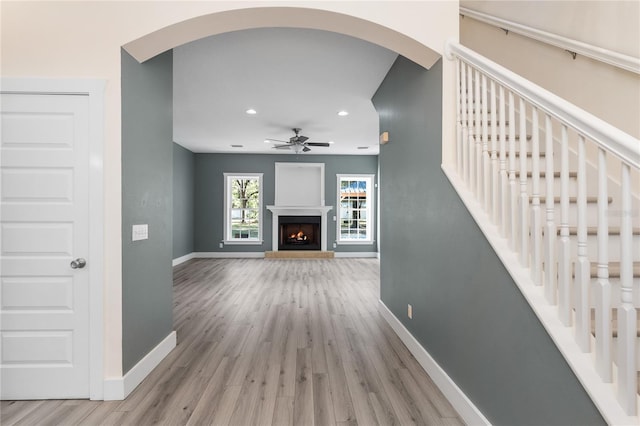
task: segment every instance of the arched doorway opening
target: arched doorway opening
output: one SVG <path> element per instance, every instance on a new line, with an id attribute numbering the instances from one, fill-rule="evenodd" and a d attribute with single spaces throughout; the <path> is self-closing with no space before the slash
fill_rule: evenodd
<path id="1" fill-rule="evenodd" d="M 125 44 L 123 48 L 139 62 L 143 62 L 161 53 L 183 44 L 206 37 L 227 32 L 247 29 L 271 27 L 316 29 L 335 32 L 361 39 L 382 46 L 399 54 L 428 69 L 442 56 L 437 52 L 445 46 L 427 46 L 406 35 L 382 25 L 353 16 L 324 10 L 294 7 L 257 7 L 232 10 L 205 15 L 180 22 L 163 28 Z"/>
<path id="2" fill-rule="evenodd" d="M 165 27 L 124 45 L 122 49 L 144 68 L 152 69 L 154 61 L 170 62 L 165 53 L 178 46 L 203 38 L 228 32 L 259 28 L 276 27 L 313 29 L 336 32 L 377 44 L 394 51 L 427 69 L 434 65 L 442 56 L 437 51 L 397 31 L 373 22 L 343 14 L 315 9 L 295 8 L 273 8 L 263 7 L 219 12 L 190 19 Z M 171 291 L 172 279 L 170 267 L 171 259 L 150 251 L 146 253 L 131 250 L 131 242 L 125 238 L 122 246 L 123 260 L 122 276 L 123 310 L 123 373 L 129 374 L 146 356 L 161 345 L 175 345 L 175 333 L 171 329 L 172 319 Z M 154 192 L 148 189 L 161 181 L 150 176 L 147 188 L 137 175 L 137 183 L 141 186 L 140 193 L 131 197 L 128 193 L 127 174 L 152 159 L 147 148 L 128 150 L 125 117 L 133 108 L 126 108 L 124 100 L 132 86 L 125 87 L 125 76 L 123 72 L 123 129 L 122 138 L 123 166 L 123 215 L 122 219 L 123 235 L 129 234 L 135 216 L 147 218 L 158 214 L 167 201 L 162 198 L 162 190 Z M 150 167 L 166 170 L 171 167 L 170 155 L 164 155 L 162 164 L 155 164 Z M 144 277 L 154 266 L 161 265 L 162 276 Z M 148 289 L 152 288 L 156 303 L 150 303 L 149 291 L 140 291 L 142 282 L 147 282 Z M 157 218 L 161 227 L 170 223 L 170 218 L 161 215 Z M 125 158 L 135 164 L 130 170 L 126 165 Z M 167 109 L 155 116 L 164 116 L 166 125 Z M 145 105 L 138 105 L 134 110 L 143 111 Z M 137 153 L 141 156 L 137 160 L 128 154 Z M 169 82 L 160 70 L 157 76 Z M 163 243 L 170 244 L 170 233 L 168 238 Z M 150 135 L 152 139 L 158 140 L 157 135 Z M 147 124 L 146 129 L 155 128 Z M 133 322 L 137 327 L 130 327 Z M 159 255 L 163 261 L 158 262 Z M 148 213 L 140 212 L 146 209 Z"/>

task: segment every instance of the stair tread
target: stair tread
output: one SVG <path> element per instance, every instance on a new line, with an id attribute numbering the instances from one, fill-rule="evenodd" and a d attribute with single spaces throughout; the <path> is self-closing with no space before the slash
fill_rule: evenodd
<path id="1" fill-rule="evenodd" d="M 608 227 L 608 236 L 616 235 L 620 235 L 621 231 L 621 227 Z M 587 229 L 587 234 L 592 236 L 597 235 L 598 227 L 596 226 L 588 226 Z M 573 236 L 577 235 L 578 227 L 576 226 L 569 226 L 569 235 Z M 632 228 L 632 235 L 640 235 L 640 228 Z M 557 235 L 560 235 L 561 231 L 560 226 L 557 229 Z M 544 228 L 543 233 L 544 235 Z"/>
<path id="2" fill-rule="evenodd" d="M 531 140 L 532 138 L 532 136 L 530 135 L 526 135 L 526 140 Z M 515 136 L 515 140 L 520 140 L 520 135 L 516 134 Z M 496 140 L 501 140 L 500 135 L 496 135 Z M 492 140 L 492 136 L 489 134 L 487 139 L 490 140 Z M 505 135 L 505 140 L 509 140 L 509 135 Z"/>
<path id="3" fill-rule="evenodd" d="M 616 338 L 618 335 L 617 309 L 618 308 L 611 308 L 611 323 L 612 337 Z M 591 332 L 595 337 L 595 308 L 591 308 Z M 636 307 L 637 317 L 637 331 L 636 333 L 637 337 L 640 337 L 640 309 Z"/>
<path id="4" fill-rule="evenodd" d="M 608 264 L 608 274 L 610 279 L 620 279 L 620 261 L 609 261 Z M 632 262 L 632 278 L 640 278 L 640 262 Z M 598 266 L 597 262 L 590 262 L 590 279 L 597 279 L 598 277 L 597 272 Z M 576 278 L 575 277 L 575 263 L 576 262 L 572 261 L 572 277 Z M 556 261 L 556 272 L 558 266 Z M 544 262 L 542 266 L 544 270 Z"/>
<path id="5" fill-rule="evenodd" d="M 570 179 L 571 178 L 576 178 L 578 177 L 578 173 L 574 171 L 570 171 L 568 174 Z M 553 174 L 554 178 L 560 178 L 561 176 L 561 172 L 555 170 Z M 547 177 L 546 176 L 546 171 L 540 171 L 539 174 L 541 178 Z M 531 178 L 533 176 L 533 172 L 531 171 L 527 171 L 527 177 Z M 521 172 L 522 171 L 516 170 L 515 172 L 516 176 L 520 176 Z"/>
<path id="6" fill-rule="evenodd" d="M 590 196 L 586 197 L 586 202 L 590 204 L 593 204 L 598 202 L 598 197 L 596 196 Z M 577 203 L 577 197 L 569 197 L 569 204 L 573 204 Z M 546 202 L 546 196 L 544 195 L 540 195 L 539 198 L 541 204 L 545 204 Z M 554 202 L 555 204 L 559 204 L 561 200 L 559 196 L 554 196 Z M 612 197 L 608 197 L 608 204 L 612 203 L 613 199 Z M 534 197 L 530 197 L 529 202 L 532 203 Z"/>
<path id="7" fill-rule="evenodd" d="M 608 263 L 609 278 L 620 278 L 620 262 L 614 261 Z M 632 268 L 632 272 L 633 278 L 640 278 L 640 262 L 633 262 Z M 597 271 L 598 266 L 597 262 L 590 262 L 590 272 L 591 278 L 598 278 Z"/>
<path id="8" fill-rule="evenodd" d="M 475 127 L 476 123 L 475 119 L 468 124 L 473 124 Z M 505 121 L 504 123 L 506 127 L 507 126 L 509 125 L 509 121 Z M 491 125 L 491 119 L 487 119 L 488 124 Z M 495 123 L 498 125 L 502 124 L 501 123 L 499 120 Z M 479 123 L 482 124 L 482 121 Z"/>
<path id="9" fill-rule="evenodd" d="M 539 157 L 545 157 L 546 155 L 546 153 L 544 152 L 539 152 Z M 533 157 L 533 153 L 531 152 L 527 152 L 526 155 L 528 157 Z M 516 156 L 518 157 L 522 156 L 520 154 L 520 152 L 516 152 Z"/>

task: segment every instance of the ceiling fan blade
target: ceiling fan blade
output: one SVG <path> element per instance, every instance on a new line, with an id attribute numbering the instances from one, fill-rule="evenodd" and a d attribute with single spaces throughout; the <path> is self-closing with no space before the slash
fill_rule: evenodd
<path id="1" fill-rule="evenodd" d="M 304 152 L 308 152 L 312 150 L 306 146 L 301 150 Z"/>
<path id="2" fill-rule="evenodd" d="M 304 136 L 300 135 L 302 136 L 297 136 L 297 142 L 302 143 L 306 142 L 309 138 L 305 136 Z"/>
<path id="3" fill-rule="evenodd" d="M 289 141 L 274 139 L 268 138 L 264 140 L 271 142 L 283 143 L 287 144 L 285 143 L 290 143 Z"/>
<path id="4" fill-rule="evenodd" d="M 308 146 L 325 147 L 329 147 L 330 145 L 331 144 L 324 142 L 326 143 L 316 142 L 307 142 L 306 145 Z"/>
<path id="5" fill-rule="evenodd" d="M 289 148 L 293 145 L 287 144 L 283 144 L 285 145 L 277 145 L 273 146 L 273 148 L 278 149 L 291 149 Z"/>

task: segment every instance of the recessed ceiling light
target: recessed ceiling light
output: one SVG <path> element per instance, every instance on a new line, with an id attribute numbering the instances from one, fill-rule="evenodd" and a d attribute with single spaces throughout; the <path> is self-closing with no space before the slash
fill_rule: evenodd
<path id="1" fill-rule="evenodd" d="M 272 142 L 268 139 L 266 139 L 265 138 L 264 143 L 270 143 Z"/>
<path id="2" fill-rule="evenodd" d="M 327 142 L 330 144 L 334 144 L 336 142 L 332 141 Z"/>
<path id="3" fill-rule="evenodd" d="M 236 148 L 242 148 L 243 146 L 244 145 L 236 144 L 232 144 L 231 147 Z"/>
<path id="4" fill-rule="evenodd" d="M 359 150 L 365 150 L 369 148 L 368 146 L 360 146 L 356 148 Z"/>
<path id="5" fill-rule="evenodd" d="M 250 108 L 245 111 L 247 115 L 253 115 L 257 114 L 257 111 L 254 109 Z"/>
<path id="6" fill-rule="evenodd" d="M 347 111 L 343 110 L 339 111 L 337 114 L 340 116 L 346 116 L 350 114 Z"/>

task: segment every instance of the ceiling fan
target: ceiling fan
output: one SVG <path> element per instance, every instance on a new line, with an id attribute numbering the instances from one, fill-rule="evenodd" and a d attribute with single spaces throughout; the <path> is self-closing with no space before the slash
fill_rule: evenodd
<path id="1" fill-rule="evenodd" d="M 312 150 L 308 147 L 328 147 L 331 145 L 326 142 L 312 142 L 308 141 L 309 137 L 300 134 L 301 128 L 291 128 L 295 134 L 295 136 L 290 137 L 289 141 L 286 141 L 274 139 L 267 139 L 268 141 L 275 142 L 280 142 L 280 145 L 276 145 L 272 148 L 279 149 L 293 149 L 297 153 L 304 152 L 308 152 Z"/>

